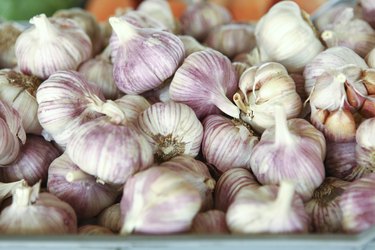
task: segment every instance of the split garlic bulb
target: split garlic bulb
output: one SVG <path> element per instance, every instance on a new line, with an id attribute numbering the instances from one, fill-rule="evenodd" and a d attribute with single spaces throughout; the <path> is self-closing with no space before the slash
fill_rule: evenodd
<path id="1" fill-rule="evenodd" d="M 198 156 L 203 135 L 203 126 L 197 118 L 193 110 L 186 105 L 181 103 L 171 102 L 165 103 L 156 103 L 151 106 L 140 114 L 138 118 L 138 126 L 141 132 L 152 146 L 155 157 L 158 162 L 166 161 L 178 155 L 188 155 L 194 157 Z"/>
<path id="2" fill-rule="evenodd" d="M 116 203 L 108 207 L 101 212 L 98 216 L 98 224 L 103 227 L 105 227 L 116 233 L 118 233 L 121 229 L 122 225 L 121 218 L 121 212 L 120 203 Z"/>
<path id="3" fill-rule="evenodd" d="M 202 51 L 208 48 L 198 42 L 194 37 L 186 35 L 180 35 L 178 36 L 182 42 L 184 46 L 185 52 L 185 57 L 187 57 L 191 54 L 195 52 Z"/>
<path id="4" fill-rule="evenodd" d="M 167 32 L 155 29 L 145 29 L 137 28 L 121 18 L 111 17 L 109 20 L 114 31 L 117 35 L 119 39 L 119 43 L 117 48 L 115 48 L 116 53 L 112 58 L 114 68 L 113 75 L 118 88 L 122 91 L 128 94 L 138 94 L 154 88 L 160 85 L 165 80 L 174 74 L 177 68 L 184 57 L 184 48 L 180 39 L 176 36 Z M 115 46 L 111 45 L 112 49 Z"/>
<path id="5" fill-rule="evenodd" d="M 187 57 L 180 68 L 176 72 L 170 86 L 169 93 L 172 100 L 184 103 L 191 107 L 195 112 L 199 119 L 211 114 L 217 114 L 221 111 L 230 116 L 235 118 L 239 118 L 239 110 L 227 97 L 231 98 L 237 89 L 236 75 L 229 59 L 221 53 L 211 49 L 207 49 L 203 51 L 196 52 Z"/>
<path id="6" fill-rule="evenodd" d="M 264 186 L 260 188 L 254 193 L 247 193 L 237 197 L 229 207 L 226 215 L 226 219 L 228 227 L 232 233 L 246 234 L 253 233 L 298 233 L 307 232 L 310 218 L 305 211 L 303 201 L 295 192 L 294 186 L 291 182 L 281 182 L 280 187 L 274 186 Z"/>
<path id="7" fill-rule="evenodd" d="M 355 178 L 358 166 L 357 167 L 356 154 L 356 141 L 344 142 L 331 142 L 327 141 L 327 153 L 325 161 L 325 167 L 327 176 L 331 176 L 342 179 L 342 180 L 351 181 Z"/>
<path id="8" fill-rule="evenodd" d="M 109 229 L 101 226 L 95 225 L 85 225 L 78 228 L 78 234 L 83 235 L 110 235 L 114 233 Z"/>
<path id="9" fill-rule="evenodd" d="M 23 31 L 23 27 L 22 27 L 16 23 L 9 23 L 5 22 L 0 24 L 0 69 L 3 68 L 12 68 L 16 66 L 17 64 L 17 59 L 15 53 L 15 44 L 17 39 L 22 32 Z"/>
<path id="10" fill-rule="evenodd" d="M 257 24 L 255 32 L 256 41 L 262 58 L 266 59 L 268 61 L 274 61 L 282 64 L 287 68 L 289 72 L 302 72 L 306 64 L 307 64 L 319 53 L 323 51 L 324 47 L 316 36 L 316 32 L 307 14 L 301 10 L 295 2 L 291 1 L 283 1 L 276 4 L 269 10 L 267 14 L 263 16 Z"/>
<path id="11" fill-rule="evenodd" d="M 226 216 L 224 212 L 217 210 L 211 210 L 206 212 L 200 213 L 198 213 L 194 219 L 192 224 L 191 233 L 198 234 L 228 234 L 229 230 L 226 224 Z"/>
<path id="12" fill-rule="evenodd" d="M 41 83 L 41 80 L 34 76 L 28 76 L 13 70 L 4 69 L 0 71 L 0 99 L 6 102 L 10 105 L 17 110 L 22 119 L 22 125 L 26 132 L 26 133 L 30 133 L 40 135 L 42 131 L 42 128 L 38 120 L 37 116 L 38 104 L 36 98 L 36 93 L 37 89 Z"/>
<path id="13" fill-rule="evenodd" d="M 133 176 L 126 182 L 121 203 L 121 212 L 123 224 L 120 234 L 140 233 L 145 234 L 169 234 L 189 231 L 194 218 L 200 209 L 202 201 L 198 190 L 194 187 L 182 177 L 168 169 L 161 167 L 152 167 Z"/>
<path id="14" fill-rule="evenodd" d="M 305 201 L 309 200 L 313 194 L 314 190 L 322 183 L 325 177 L 325 171 L 323 161 L 326 154 L 326 143 L 323 134 L 307 121 L 299 118 L 292 119 L 287 121 L 286 119 L 285 112 L 281 106 L 276 106 L 275 115 L 275 126 L 265 130 L 258 144 L 254 148 L 250 160 L 251 168 L 258 181 L 262 184 L 279 184 L 284 180 L 294 181 L 296 184 L 295 190 L 302 198 Z"/>
<path id="15" fill-rule="evenodd" d="M 15 51 L 17 58 L 18 65 L 21 71 L 26 74 L 32 74 L 42 79 L 46 79 L 58 70 L 75 70 L 84 61 L 91 57 L 92 45 L 90 39 L 82 29 L 72 20 L 60 18 L 54 18 L 48 19 L 45 14 L 34 16 L 29 22 L 34 25 L 23 32 L 19 37 L 15 45 Z"/>
<path id="16" fill-rule="evenodd" d="M 202 144 L 202 149 L 203 155 L 207 162 L 213 165 L 218 169 L 223 172 L 229 169 L 239 167 L 245 167 L 250 169 L 250 157 L 254 147 L 258 141 L 258 137 L 254 133 L 249 125 L 239 120 L 235 119 L 231 120 L 223 116 L 217 115 L 210 115 L 204 119 L 203 123 L 204 129 L 204 134 Z"/>

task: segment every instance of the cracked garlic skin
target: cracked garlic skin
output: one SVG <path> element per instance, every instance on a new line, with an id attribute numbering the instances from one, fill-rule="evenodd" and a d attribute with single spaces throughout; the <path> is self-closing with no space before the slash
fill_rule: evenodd
<path id="1" fill-rule="evenodd" d="M 3 68 L 12 68 L 16 66 L 17 64 L 17 59 L 15 53 L 15 44 L 18 37 L 22 32 L 23 30 L 22 26 L 21 26 L 16 23 L 9 22 L 5 22 L 5 23 L 0 24 L 0 69 Z"/>

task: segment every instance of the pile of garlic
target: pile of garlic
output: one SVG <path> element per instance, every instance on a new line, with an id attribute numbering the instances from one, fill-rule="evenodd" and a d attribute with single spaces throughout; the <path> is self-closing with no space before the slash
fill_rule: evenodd
<path id="1" fill-rule="evenodd" d="M 91 14 L 81 9 L 62 10 L 50 17 L 43 14 L 33 17 L 27 29 L 12 23 L 0 24 L 0 192 L 0 234 L 145 234 L 149 235 L 182 234 L 331 233 L 358 233 L 375 225 L 375 69 L 375 33 L 372 15 L 375 4 L 370 1 L 359 1 L 357 8 L 339 4 L 312 23 L 308 15 L 293 1 L 283 1 L 275 5 L 256 23 L 235 23 L 226 9 L 208 1 L 196 1 L 186 9 L 179 21 L 175 19 L 166 0 L 145 0 L 138 8 L 110 18 L 106 24 L 100 26 Z"/>

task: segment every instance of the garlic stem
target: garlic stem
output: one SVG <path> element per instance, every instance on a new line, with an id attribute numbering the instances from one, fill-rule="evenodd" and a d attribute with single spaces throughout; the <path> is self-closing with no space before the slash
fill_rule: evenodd
<path id="1" fill-rule="evenodd" d="M 275 203 L 278 211 L 283 214 L 290 210 L 292 203 L 295 191 L 295 185 L 293 182 L 289 181 L 285 181 L 281 182 L 278 193 Z"/>
<path id="2" fill-rule="evenodd" d="M 205 184 L 209 190 L 214 190 L 216 182 L 215 180 L 211 179 L 207 179 L 206 181 L 205 179 Z"/>
<path id="3" fill-rule="evenodd" d="M 335 35 L 333 31 L 327 30 L 322 33 L 321 37 L 327 46 L 328 47 L 333 47 L 338 46 L 337 40 Z"/>
<path id="4" fill-rule="evenodd" d="M 93 179 L 95 178 L 87 174 L 80 170 L 75 170 L 77 171 L 69 171 L 65 176 L 66 181 L 70 182 L 70 183 L 78 181 L 81 181 Z"/>
<path id="5" fill-rule="evenodd" d="M 115 102 L 111 100 L 107 100 L 106 102 L 103 102 L 99 97 L 95 96 L 91 96 L 90 99 L 91 103 L 87 107 L 93 111 L 103 114 L 111 118 L 111 122 L 115 123 L 116 124 L 124 124 L 127 122 L 125 113 L 123 112 Z"/>
<path id="6" fill-rule="evenodd" d="M 220 99 L 220 97 L 213 101 L 215 102 L 214 104 L 223 112 L 231 117 L 239 119 L 240 112 L 239 108 L 235 105 L 223 94 L 223 95 Z"/>
<path id="7" fill-rule="evenodd" d="M 29 206 L 31 203 L 31 201 L 32 187 L 23 186 L 16 189 L 14 195 L 13 193 L 13 197 L 12 206 L 14 203 L 14 205 L 22 207 Z"/>
<path id="8" fill-rule="evenodd" d="M 16 182 L 6 183 L 0 183 L 0 203 L 7 198 L 11 196 L 13 191 L 19 187 L 26 186 L 26 181 L 22 179 L 22 180 Z"/>
<path id="9" fill-rule="evenodd" d="M 289 130 L 287 120 L 286 114 L 283 106 L 281 105 L 276 105 L 275 108 L 275 144 L 280 145 L 284 145 L 293 143 L 293 139 L 292 135 Z"/>
<path id="10" fill-rule="evenodd" d="M 122 43 L 126 42 L 130 40 L 135 36 L 137 35 L 137 33 L 134 27 L 126 21 L 118 17 L 111 17 L 110 19 L 109 17 L 109 22 L 119 39 Z"/>
<path id="11" fill-rule="evenodd" d="M 52 36 L 50 35 L 56 33 L 56 29 L 52 24 L 48 18 L 45 14 L 39 14 L 41 15 L 34 16 L 34 17 L 30 19 L 30 23 L 36 26 L 34 27 L 39 31 L 40 35 L 40 37 L 47 38 Z"/>
<path id="12" fill-rule="evenodd" d="M 247 114 L 248 113 L 249 113 L 248 107 L 245 105 L 240 94 L 239 93 L 235 93 L 233 97 L 233 100 L 237 107 L 243 112 Z"/>

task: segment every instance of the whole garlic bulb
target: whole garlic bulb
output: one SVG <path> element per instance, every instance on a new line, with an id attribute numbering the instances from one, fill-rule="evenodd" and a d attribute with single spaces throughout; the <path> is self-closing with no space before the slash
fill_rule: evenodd
<path id="1" fill-rule="evenodd" d="M 198 190 L 177 174 L 168 169 L 161 167 L 152 167 L 133 176 L 126 182 L 121 203 L 121 212 L 123 224 L 120 234 L 140 233 L 145 234 L 167 234 L 184 232 L 190 229 L 193 219 L 200 209 L 202 201 Z"/>
<path id="2" fill-rule="evenodd" d="M 253 148 L 258 141 L 258 137 L 254 133 L 249 125 L 239 120 L 235 119 L 231 120 L 223 116 L 217 115 L 210 115 L 204 119 L 203 123 L 204 129 L 204 134 L 202 144 L 202 149 L 203 155 L 207 162 L 213 165 L 218 169 L 223 172 L 229 169 L 239 167 L 245 167 L 250 169 L 250 158 Z"/>
<path id="3" fill-rule="evenodd" d="M 235 92 L 237 87 L 236 76 L 230 60 L 219 52 L 211 49 L 207 49 L 203 51 L 196 52 L 187 57 L 180 68 L 176 72 L 170 86 L 169 93 L 172 100 L 184 103 L 191 107 L 195 112 L 199 119 L 211 114 L 217 114 L 221 111 L 230 116 L 235 118 L 239 118 L 239 110 L 227 97 L 231 98 Z"/>
<path id="4" fill-rule="evenodd" d="M 229 230 L 226 224 L 226 216 L 224 212 L 217 210 L 211 210 L 206 212 L 200 213 L 198 213 L 194 219 L 192 224 L 191 233 L 200 234 L 228 234 Z"/>
<path id="5" fill-rule="evenodd" d="M 296 233 L 307 232 L 310 219 L 305 210 L 302 199 L 295 193 L 294 185 L 292 183 L 283 181 L 285 182 L 281 182 L 280 187 L 274 186 L 264 186 L 258 189 L 258 191 L 254 193 L 248 193 L 236 198 L 233 203 L 229 206 L 226 216 L 227 225 L 231 232 L 232 233 L 246 234 L 251 233 Z"/>
<path id="6" fill-rule="evenodd" d="M 178 36 L 182 42 L 184 46 L 185 52 L 185 57 L 187 57 L 193 53 L 196 52 L 205 50 L 208 47 L 206 47 L 197 41 L 194 37 L 187 35 L 180 35 Z"/>
<path id="7" fill-rule="evenodd" d="M 289 72 L 302 72 L 306 64 L 308 64 L 319 52 L 323 51 L 324 47 L 316 36 L 316 32 L 307 14 L 299 8 L 299 7 L 294 1 L 283 1 L 276 4 L 269 10 L 267 14 L 263 16 L 257 24 L 255 32 L 256 41 L 261 55 L 270 61 L 278 62 L 282 64 L 287 68 Z"/>
<path id="8" fill-rule="evenodd" d="M 0 69 L 3 68 L 12 68 L 16 66 L 17 64 L 17 59 L 15 53 L 15 44 L 18 37 L 21 33 L 22 33 L 23 29 L 21 26 L 16 23 L 10 23 L 5 22 L 0 24 Z"/>
<path id="9" fill-rule="evenodd" d="M 85 225 L 78 228 L 78 234 L 85 235 L 110 235 L 114 233 L 109 229 L 101 226 L 95 225 Z"/>
<path id="10" fill-rule="evenodd" d="M 162 23 L 151 16 L 144 13 L 140 11 L 134 10 L 128 10 L 124 15 L 120 15 L 119 17 L 125 20 L 129 23 L 136 27 L 141 28 L 154 28 L 166 31 L 172 31 Z M 118 43 L 119 41 L 117 35 L 113 33 L 110 39 L 111 44 L 113 42 Z M 111 54 L 114 55 L 116 54 Z"/>
<path id="11" fill-rule="evenodd" d="M 120 203 L 116 203 L 108 207 L 101 212 L 98 216 L 98 224 L 103 227 L 105 227 L 109 229 L 115 233 L 118 233 L 121 229 L 122 225 L 121 218 L 121 212 Z"/>
<path id="12" fill-rule="evenodd" d="M 80 64 L 91 56 L 92 46 L 90 39 L 82 29 L 72 20 L 60 18 L 54 18 L 48 19 L 45 14 L 34 16 L 30 21 L 33 26 L 25 31 L 19 36 L 15 45 L 15 51 L 18 65 L 21 71 L 26 74 L 32 74 L 42 79 L 46 79 L 58 70 L 76 70 Z"/>
<path id="13" fill-rule="evenodd" d="M 0 99 L 6 102 L 10 105 L 17 110 L 22 119 L 22 124 L 26 132 L 39 135 L 41 134 L 42 128 L 38 120 L 37 116 L 38 104 L 36 100 L 36 93 L 37 89 L 41 83 L 41 80 L 34 76 L 28 76 L 13 70 L 4 69 L 0 71 Z"/>
<path id="14" fill-rule="evenodd" d="M 140 114 L 138 118 L 138 126 L 142 134 L 152 146 L 155 157 L 156 160 L 160 162 L 168 160 L 179 155 L 188 155 L 194 157 L 198 155 L 200 148 L 203 135 L 203 127 L 202 125 L 191 108 L 184 104 L 170 101 L 166 103 L 156 103 L 151 106 Z"/>
<path id="15" fill-rule="evenodd" d="M 154 88 L 162 84 L 162 82 L 174 74 L 177 68 L 184 57 L 184 48 L 180 39 L 176 36 L 167 32 L 155 29 L 143 29 L 137 28 L 121 18 L 113 17 L 108 20 L 120 40 L 117 49 L 111 44 L 112 50 L 114 47 L 116 53 L 112 58 L 114 69 L 113 74 L 116 84 L 120 90 L 128 94 L 138 94 Z"/>

